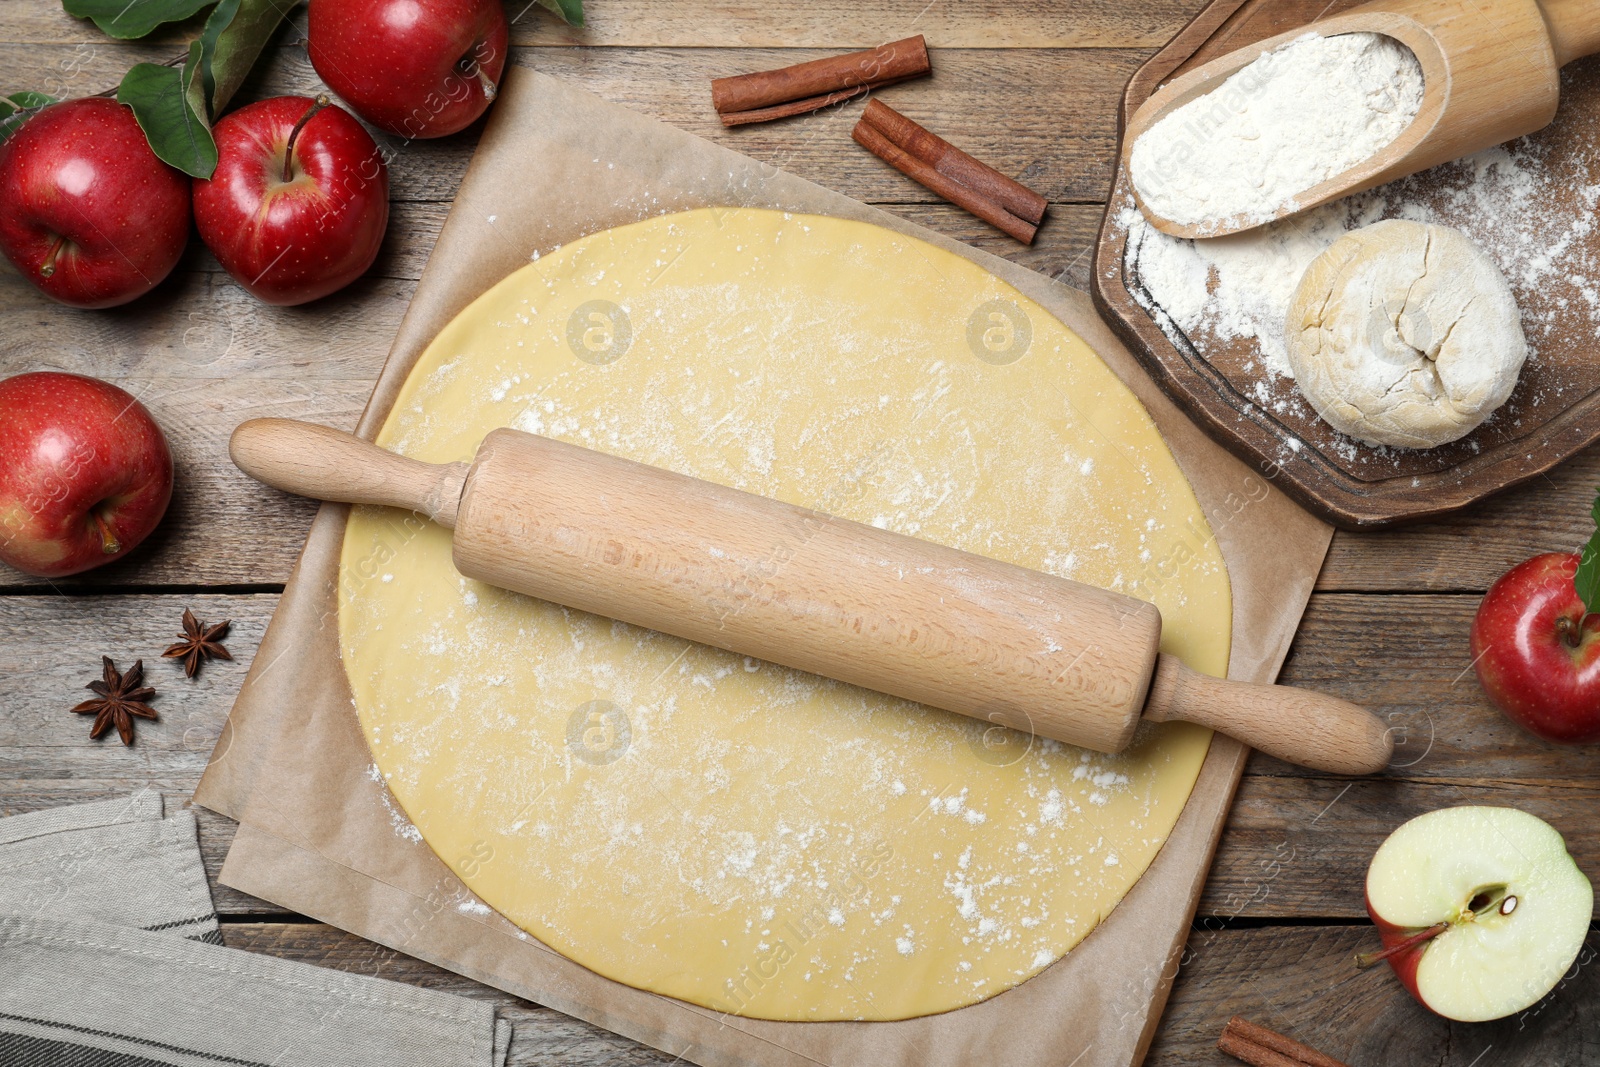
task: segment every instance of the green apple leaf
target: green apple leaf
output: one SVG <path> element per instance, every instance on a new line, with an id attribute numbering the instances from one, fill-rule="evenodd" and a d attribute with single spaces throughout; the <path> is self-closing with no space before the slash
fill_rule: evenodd
<path id="1" fill-rule="evenodd" d="M 219 37 L 229 26 L 238 12 L 240 0 L 220 0 L 207 19 L 200 37 L 196 43 L 200 46 L 198 69 L 202 111 L 210 121 L 216 117 L 218 109 L 212 106 L 215 88 L 213 62 Z M 186 72 L 185 81 L 186 87 L 190 80 Z"/>
<path id="2" fill-rule="evenodd" d="M 250 70 L 293 5 L 277 0 L 237 0 L 232 5 L 235 9 L 219 27 L 210 58 L 209 97 L 213 116 L 220 115 L 245 79 Z M 208 35 L 214 21 L 224 16 L 224 8 L 230 6 L 230 0 L 223 0 L 207 24 Z"/>
<path id="3" fill-rule="evenodd" d="M 1600 612 L 1600 494 L 1591 512 L 1598 528 L 1582 551 L 1574 581 L 1577 593 L 1589 613 Z"/>
<path id="4" fill-rule="evenodd" d="M 202 39 L 191 42 L 189 51 L 180 73 L 180 84 L 188 111 L 199 119 L 209 132 L 209 113 L 204 75 L 206 50 Z"/>
<path id="5" fill-rule="evenodd" d="M 538 0 L 539 5 L 559 15 L 568 25 L 584 26 L 584 15 L 582 5 L 582 0 Z"/>
<path id="6" fill-rule="evenodd" d="M 7 139 L 38 110 L 53 103 L 57 102 L 56 98 L 42 93 L 24 91 L 0 98 L 0 144 Z"/>
<path id="7" fill-rule="evenodd" d="M 209 178 L 217 165 L 217 149 L 206 120 L 203 99 L 195 102 L 199 93 L 201 42 L 194 41 L 182 69 L 147 63 L 136 64 L 123 78 L 117 94 L 118 101 L 131 107 L 155 154 L 170 165 L 194 177 Z"/>
<path id="8" fill-rule="evenodd" d="M 63 6 L 67 13 L 80 18 L 89 18 L 105 33 L 115 38 L 128 39 L 143 37 L 164 23 L 186 19 L 217 0 L 63 0 Z"/>

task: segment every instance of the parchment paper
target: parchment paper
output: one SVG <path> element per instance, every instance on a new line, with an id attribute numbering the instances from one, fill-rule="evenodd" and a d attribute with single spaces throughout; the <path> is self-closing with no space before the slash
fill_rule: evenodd
<path id="1" fill-rule="evenodd" d="M 338 654 L 336 581 L 346 508 L 327 504 L 320 511 L 195 799 L 242 824 L 220 877 L 223 883 L 700 1064 L 937 1066 L 976 1062 L 1128 1065 L 1142 1059 L 1160 1013 L 1247 750 L 1219 735 L 1173 834 L 1143 878 L 1101 926 L 1061 961 L 1022 985 L 978 1005 L 936 1016 L 898 1022 L 782 1023 L 732 1017 L 616 984 L 572 963 L 481 906 L 407 826 L 384 786 L 375 779 Z M 1086 294 L 528 70 L 512 69 L 358 429 L 368 439 L 378 430 L 417 356 L 457 311 L 534 255 L 592 232 L 665 212 L 720 205 L 770 207 L 834 215 L 881 224 L 963 254 L 1024 292 L 1082 335 L 1144 402 L 1195 488 L 1227 559 L 1235 596 L 1231 677 L 1271 681 L 1283 662 L 1332 532 L 1272 488 L 1272 471 L 1252 470 L 1214 444 L 1162 395 L 1094 314 Z"/>

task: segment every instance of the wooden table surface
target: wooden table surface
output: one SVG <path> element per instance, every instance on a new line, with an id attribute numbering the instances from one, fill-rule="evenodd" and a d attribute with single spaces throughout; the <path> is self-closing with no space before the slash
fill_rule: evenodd
<path id="1" fill-rule="evenodd" d="M 248 297 L 195 241 L 173 278 L 127 308 L 85 313 L 51 303 L 13 273 L 0 273 L 0 376 L 50 368 L 104 377 L 136 394 L 167 430 L 179 480 L 166 523 L 132 558 L 77 579 L 47 582 L 0 569 L 0 813 L 10 814 L 154 788 L 181 802 L 191 794 L 299 550 L 314 508 L 251 484 L 226 461 L 226 436 L 243 417 L 279 415 L 353 427 L 475 145 L 478 127 L 455 137 L 400 146 L 390 168 L 394 202 L 388 237 L 374 269 L 341 294 L 304 308 L 271 309 Z M 1591 751 L 1558 748 L 1523 735 L 1488 706 L 1470 669 L 1467 630 L 1482 591 L 1510 565 L 1538 551 L 1572 550 L 1586 539 L 1600 451 L 1589 451 L 1528 486 L 1444 522 L 1335 539 L 1283 678 L 1370 705 L 1408 731 L 1398 770 L 1360 781 L 1313 774 L 1259 756 L 1251 758 L 1149 1064 L 1230 1063 L 1212 1048 L 1225 1019 L 1241 1012 L 1354 1064 L 1571 1064 L 1600 1060 L 1596 968 L 1581 965 L 1562 990 L 1522 1017 L 1485 1025 L 1447 1024 L 1416 1007 L 1385 969 L 1355 972 L 1350 954 L 1377 943 L 1361 904 L 1365 865 L 1384 836 L 1406 818 L 1444 805 L 1515 804 L 1555 824 L 1586 871 L 1600 872 L 1600 776 Z M 1194 14 L 1198 0 L 818 0 L 780 5 L 739 0 L 589 0 L 590 30 L 572 31 L 526 0 L 511 0 L 513 62 L 570 79 L 608 98 L 1083 288 L 1116 148 L 1116 103 L 1128 76 Z M 1024 248 L 922 190 L 857 147 L 848 137 L 860 103 L 821 118 L 723 131 L 710 108 L 708 78 L 780 65 L 920 33 L 936 48 L 933 79 L 887 91 L 894 106 L 1046 194 L 1053 207 L 1034 247 Z M 200 809 L 203 848 L 229 945 L 490 999 L 516 1024 L 515 1064 L 667 1064 L 672 1058 L 214 884 L 233 827 Z M 62 13 L 56 0 L 8 0 L 0 9 L 0 90 L 84 96 L 113 86 L 132 62 L 177 56 L 192 27 L 121 43 Z M 69 713 L 105 653 L 124 665 L 141 656 L 159 693 L 160 723 L 141 725 L 135 747 L 87 740 L 87 721 Z M 233 663 L 212 663 L 194 683 L 160 656 L 188 606 L 205 620 L 233 619 Z M 299 9 L 239 99 L 319 90 L 303 48 L 304 9 Z"/>

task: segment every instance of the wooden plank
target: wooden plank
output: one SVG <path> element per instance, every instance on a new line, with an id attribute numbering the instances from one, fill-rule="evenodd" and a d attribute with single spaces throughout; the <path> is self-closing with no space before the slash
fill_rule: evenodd
<path id="1" fill-rule="evenodd" d="M 1312 599 L 1282 675 L 1284 683 L 1330 692 L 1371 708 L 1387 719 L 1396 733 L 1396 755 L 1390 774 L 1410 778 L 1443 779 L 1505 779 L 1591 778 L 1594 763 L 1577 758 L 1574 748 L 1548 743 L 1522 731 L 1493 708 L 1477 683 L 1469 647 L 1469 629 L 1480 599 L 1475 595 L 1414 595 L 1317 594 Z M 1309 774 L 1261 755 L 1252 759 L 1252 774 Z"/>
<path id="2" fill-rule="evenodd" d="M 512 24 L 512 45 L 581 45 L 591 47 L 862 48 L 922 32 L 935 48 L 1154 48 L 1166 43 L 1200 6 L 1192 0 L 1153 0 L 1133 6 L 1121 0 L 980 0 L 959 4 L 931 4 L 926 0 L 890 0 L 865 6 L 844 0 L 827 0 L 782 8 L 740 0 L 687 0 L 669 5 L 642 0 L 587 0 L 585 28 L 567 28 L 552 14 L 524 0 L 506 0 L 505 9 Z M 5 39 L 30 44 L 111 43 L 89 22 L 66 16 L 57 0 L 8 0 Z M 159 40 L 172 45 L 197 31 L 193 21 L 159 31 Z M 296 29 L 305 25 L 303 10 L 293 16 Z"/>
<path id="3" fill-rule="evenodd" d="M 1356 1067 L 1383 1067 L 1405 1063 L 1536 1065 L 1589 1063 L 1600 1057 L 1600 1037 L 1592 1025 L 1590 1006 L 1600 991 L 1600 968 L 1581 966 L 1550 996 L 1525 1012 L 1497 1022 L 1464 1026 L 1433 1016 L 1407 995 L 1386 967 L 1357 972 L 1350 957 L 1376 944 L 1370 925 L 1257 929 L 1197 928 L 1190 938 L 1164 1019 L 1145 1063 L 1149 1067 L 1232 1063 L 1214 1050 L 1217 1037 L 1229 1017 L 1238 1013 L 1288 1034 Z M 510 1062 L 517 1065 L 616 1063 L 669 1064 L 673 1058 L 320 924 L 228 924 L 222 930 L 229 946 L 468 996 L 493 1004 L 516 1029 Z M 1580 960 L 1590 962 L 1600 947 L 1600 934 L 1592 934 Z"/>
<path id="4" fill-rule="evenodd" d="M 1117 137 L 1114 104 L 1125 82 L 1147 53 L 1139 50 L 1011 50 L 998 65 L 992 52 L 977 48 L 942 51 L 934 78 L 887 91 L 897 108 L 991 165 L 1021 179 L 1054 202 L 1100 202 L 1109 184 Z M 937 202 L 937 198 L 856 145 L 849 133 L 863 105 L 860 101 L 795 119 L 726 131 L 710 105 L 709 79 L 757 68 L 795 62 L 827 54 L 825 50 L 625 49 L 527 48 L 514 53 L 514 61 L 572 81 L 601 96 L 869 202 Z M 449 201 L 454 194 L 476 138 L 471 133 L 437 140 L 404 142 L 384 134 L 380 139 L 392 151 L 391 180 L 410 199 Z M 316 94 L 322 85 L 302 54 L 281 49 L 246 88 L 245 99 L 289 93 Z M 20 85 L 40 81 L 74 55 L 74 46 L 0 44 L 0 64 Z M 89 92 L 115 85 L 132 59 L 119 45 L 85 52 L 73 78 Z M 1028 100 L 1027 107 L 1008 106 L 1007 100 Z"/>
<path id="5" fill-rule="evenodd" d="M 1585 831 L 1600 803 L 1600 773 L 1575 750 L 1547 744 L 1519 733 L 1484 701 L 1473 685 L 1453 684 L 1440 650 L 1464 632 L 1472 597 L 1318 595 L 1314 597 L 1285 678 L 1369 701 L 1376 710 L 1412 716 L 1424 708 L 1437 724 L 1433 748 L 1411 767 L 1398 768 L 1386 776 L 1352 781 L 1308 774 L 1258 755 L 1252 759 L 1217 856 L 1200 913 L 1231 918 L 1361 916 L 1360 873 L 1383 838 L 1405 819 L 1437 807 L 1466 803 L 1513 804 L 1548 820 L 1565 834 L 1581 866 L 1600 871 L 1600 839 Z M 7 714 L 0 717 L 0 811 L 11 813 L 129 793 L 147 785 L 179 799 L 191 794 L 277 599 L 275 595 L 0 596 L 0 677 L 6 680 Z M 124 665 L 142 656 L 160 693 L 155 703 L 163 721 L 141 725 L 135 748 L 86 740 L 87 723 L 67 713 L 104 652 Z M 234 618 L 229 644 L 238 661 L 209 664 L 192 683 L 173 664 L 153 662 L 175 632 L 184 605 L 206 619 Z M 204 815 L 201 834 L 213 872 L 233 831 L 225 819 Z M 219 895 L 219 906 L 235 912 L 259 913 L 263 904 Z"/>
<path id="6" fill-rule="evenodd" d="M 144 378 L 180 382 L 277 381 L 298 383 L 303 396 L 315 396 L 310 383 L 344 382 L 370 391 L 415 286 L 413 281 L 362 277 L 341 292 L 340 297 L 290 309 L 261 304 L 223 274 L 176 272 L 148 295 L 122 308 L 87 312 L 50 301 L 15 273 L 0 273 L 0 375 L 39 369 L 55 369 L 119 380 Z M 338 397 L 332 405 L 342 411 L 348 401 Z M 232 399 L 220 392 L 213 397 L 219 403 Z"/>
<path id="7" fill-rule="evenodd" d="M 59 710 L 76 702 L 73 694 L 97 672 L 100 654 L 109 654 L 120 664 L 145 657 L 176 723 L 217 729 L 277 599 L 271 594 L 0 596 L 0 671 L 10 695 L 8 716 L 0 717 L 0 756 L 35 778 L 75 778 L 91 752 L 109 768 L 186 778 L 200 770 L 214 733 L 184 733 L 165 723 L 145 727 L 141 745 L 125 752 L 113 745 L 91 746 L 79 736 L 81 724 Z M 1402 735 L 1388 778 L 1443 783 L 1478 778 L 1490 783 L 1511 780 L 1597 784 L 1600 770 L 1573 750 L 1528 736 L 1497 712 L 1475 684 L 1465 644 L 1475 597 L 1316 594 L 1283 674 L 1284 682 L 1323 690 L 1357 701 L 1386 717 Z M 197 682 L 184 681 L 173 664 L 153 662 L 171 638 L 186 604 L 205 617 L 235 617 L 234 648 L 241 662 L 211 664 Z M 1334 780 L 1259 755 L 1249 764 L 1251 776 Z"/>
<path id="8" fill-rule="evenodd" d="M 1578 551 L 1595 529 L 1590 513 L 1600 481 L 1600 447 L 1587 449 L 1532 482 L 1440 521 L 1381 532 L 1336 534 L 1317 586 L 1321 590 L 1484 590 L 1513 565 L 1537 553 Z"/>
<path id="9" fill-rule="evenodd" d="M 1051 205 L 1034 244 L 1026 247 L 952 204 L 940 203 L 878 201 L 877 207 L 1081 289 L 1088 283 L 1093 242 L 1104 210 L 1100 205 L 1061 203 Z M 377 259 L 365 278 L 413 281 L 419 279 L 451 207 L 447 202 L 392 199 L 389 228 Z M 201 242 L 193 240 L 177 269 L 186 273 L 222 273 L 222 268 Z M 52 307 L 47 298 L 36 296 L 19 286 L 11 303 L 0 307 L 0 331 L 7 316 L 34 312 L 29 304 Z M 305 316 L 305 310 L 260 308 L 258 314 L 289 319 Z M 312 310 L 347 299 L 344 295 L 312 305 Z M 134 303 L 123 314 L 139 315 L 141 305 Z"/>
<path id="10" fill-rule="evenodd" d="M 0 374 L 32 364 L 68 369 L 61 359 L 63 334 L 71 338 L 72 370 L 106 377 L 133 373 L 194 375 L 197 368 L 212 368 L 225 355 L 230 369 L 261 373 L 286 368 L 285 347 L 359 337 L 364 355 L 381 340 L 384 353 L 414 286 L 377 284 L 386 281 L 418 281 L 451 206 L 437 201 L 392 200 L 390 225 L 376 262 L 360 282 L 334 297 L 296 308 L 271 307 L 253 300 L 231 281 L 201 241 L 191 241 L 171 280 L 147 297 L 115 310 L 85 313 L 53 302 L 10 271 L 0 272 Z M 1081 289 L 1091 268 L 1089 252 L 1103 211 L 1099 205 L 1053 204 L 1033 246 L 1024 246 L 951 204 L 880 202 L 884 210 Z M 344 377 L 365 374 L 368 363 L 357 366 L 317 367 L 313 373 Z M 311 368 L 301 362 L 293 364 L 298 378 Z M 189 312 L 173 314 L 180 304 Z M 128 362 L 136 350 L 138 363 Z"/>
<path id="11" fill-rule="evenodd" d="M 60 803 L 69 790 L 85 799 L 128 792 L 143 785 L 170 794 L 187 795 L 203 771 L 278 598 L 275 594 L 209 595 L 84 596 L 41 595 L 0 597 L 0 677 L 6 680 L 6 713 L 0 717 L 0 767 L 4 767 L 4 805 L 17 807 L 15 796 L 44 790 Z M 138 724 L 135 744 L 126 748 L 112 735 L 93 742 L 88 738 L 89 718 L 68 711 L 82 699 L 86 683 L 100 676 L 101 655 L 110 656 L 122 670 L 143 659 L 147 683 L 159 691 L 151 703 L 161 719 Z M 226 643 L 235 660 L 208 662 L 194 679 L 185 679 L 181 664 L 159 657 L 181 630 L 181 613 L 186 606 L 205 622 L 234 621 Z"/>
<path id="12" fill-rule="evenodd" d="M 1574 755 L 1575 750 L 1531 737 L 1493 709 L 1472 675 L 1465 642 L 1476 598 L 1426 594 L 1418 597 L 1316 593 L 1283 673 L 1283 681 L 1344 696 L 1387 718 L 1398 733 L 1397 756 L 1388 776 L 1417 781 L 1600 781 L 1600 771 Z M 124 662 L 143 655 L 151 663 L 170 640 L 185 604 L 193 602 L 201 616 L 235 616 L 239 657 L 245 663 L 276 602 L 270 594 L 223 598 L 215 592 L 190 595 L 39 595 L 0 597 L 0 632 L 10 638 L 0 650 L 0 676 L 8 679 L 14 711 L 0 719 L 0 751 L 34 777 L 69 777 L 86 757 L 112 761 L 109 766 L 141 766 L 151 773 L 197 774 L 209 745 L 196 755 L 172 728 L 146 728 L 146 744 L 127 754 L 77 739 L 77 724 L 58 710 L 97 669 L 101 652 Z M 233 690 L 221 680 L 242 676 L 241 664 L 214 664 L 195 684 L 182 680 L 170 664 L 158 664 L 151 677 L 171 677 L 166 693 L 176 714 L 220 725 Z M 1250 775 L 1342 781 L 1258 755 L 1251 760 Z"/>
<path id="13" fill-rule="evenodd" d="M 898 109 L 985 162 L 1029 185 L 1052 201 L 1102 202 L 1109 183 L 1117 142 L 1114 102 L 1146 53 L 1132 50 L 1013 51 L 998 70 L 991 54 L 977 49 L 942 52 L 933 78 L 884 91 Z M 863 105 L 857 101 L 807 117 L 725 130 L 711 110 L 707 80 L 767 66 L 799 61 L 826 54 L 801 50 L 765 53 L 712 50 L 548 50 L 520 51 L 516 61 L 576 83 L 598 95 L 867 202 L 937 201 L 935 197 L 854 144 L 849 135 Z M 1006 100 L 1027 100 L 1026 108 L 1007 106 Z"/>
<path id="14" fill-rule="evenodd" d="M 414 282 L 419 279 L 451 207 L 449 202 L 409 199 L 399 183 L 392 183 L 388 226 L 376 260 L 363 277 L 367 281 L 382 279 Z M 180 273 L 226 274 L 203 242 L 196 238 L 190 241 L 176 269 Z M 289 319 L 304 318 L 307 312 L 321 311 L 324 305 L 335 307 L 349 300 L 349 290 L 341 290 L 339 294 L 313 303 L 310 307 L 278 309 L 260 306 L 259 314 Z M 140 314 L 140 302 L 136 302 L 125 309 L 128 314 Z M 405 297 L 408 302 L 411 288 L 405 287 Z M 383 325 L 394 325 L 384 319 Z"/>
<path id="15" fill-rule="evenodd" d="M 77 20 L 65 14 L 59 4 L 49 4 L 36 0 L 7 3 L 5 23 L 0 30 L 0 47 L 8 50 L 1 70 L 6 71 L 0 94 L 27 90 L 44 93 L 60 100 L 96 94 L 116 87 L 125 71 L 138 62 L 164 63 L 185 51 L 184 39 L 194 33 L 163 32 L 135 41 L 115 40 L 99 32 L 90 22 Z M 31 40 L 36 36 L 60 38 L 47 43 Z"/>
<path id="16" fill-rule="evenodd" d="M 0 716 L 0 814 L 8 815 L 155 790 L 166 796 L 169 806 L 186 803 L 207 763 L 278 598 L 275 594 L 202 596 L 54 596 L 0 597 L 0 678 L 4 679 L 6 713 Z M 84 697 L 83 685 L 99 674 L 99 659 L 104 653 L 124 669 L 142 657 L 148 682 L 159 691 L 152 702 L 160 721 L 138 723 L 135 744 L 126 749 L 113 737 L 89 740 L 89 718 L 68 711 Z M 226 643 L 235 660 L 208 662 L 194 680 L 185 679 L 179 664 L 158 658 L 179 632 L 185 606 L 206 622 L 234 621 Z M 234 832 L 230 821 L 198 808 L 201 848 L 219 912 L 238 914 L 282 913 L 282 909 L 217 885 L 215 878 Z"/>
<path id="17" fill-rule="evenodd" d="M 1160 1029 L 1145 1063 L 1146 1067 L 1235 1063 L 1214 1050 L 1217 1037 L 1231 1015 L 1239 1014 L 1294 1037 L 1354 1067 L 1432 1064 L 1453 1067 L 1539 1067 L 1596 1062 L 1600 1055 L 1600 1033 L 1593 1024 L 1593 1005 L 1600 992 L 1600 968 L 1590 966 L 1600 948 L 1600 934 L 1591 933 L 1574 972 L 1549 996 L 1527 1011 L 1492 1023 L 1454 1024 L 1427 1011 L 1405 992 L 1387 967 L 1356 971 L 1351 956 L 1377 945 L 1371 926 L 1350 927 L 1228 930 L 1197 929 L 1191 938 Z"/>
<path id="18" fill-rule="evenodd" d="M 1473 678 L 1466 642 L 1476 597 L 1433 595 L 1406 597 L 1354 594 L 1315 594 L 1282 676 L 1286 683 L 1327 691 L 1368 706 L 1387 718 L 1399 737 L 1393 777 L 1452 781 L 1473 775 L 1493 779 L 1589 779 L 1595 772 L 1572 756 L 1572 749 L 1531 738 L 1503 717 L 1488 702 Z M 7 756 L 37 770 L 48 749 L 33 750 L 45 738 L 63 736 L 64 720 L 45 718 L 45 712 L 77 687 L 67 683 L 95 666 L 102 651 L 121 661 L 159 653 L 185 602 L 212 603 L 214 614 L 239 614 L 244 640 L 263 629 L 275 601 L 271 596 L 227 597 L 201 593 L 194 596 L 0 596 L 0 631 L 14 636 L 0 653 L 0 667 L 23 711 L 0 721 L 0 748 L 10 744 Z M 1262 755 L 1251 760 L 1252 775 L 1317 776 Z M 304 509 L 298 524 L 286 516 L 281 523 L 305 528 L 310 512 Z M 152 729 L 151 748 L 173 743 Z M 40 657 L 41 635 L 48 635 L 49 657 Z M 193 688 L 179 687 L 179 699 L 193 701 Z M 236 665 L 220 665 L 213 676 L 236 670 Z"/>
<path id="19" fill-rule="evenodd" d="M 187 380 L 171 378 L 112 378 L 147 405 L 165 431 L 177 465 L 177 481 L 167 517 L 146 542 L 124 559 L 88 574 L 62 579 L 40 579 L 0 566 L 0 592 L 38 592 L 159 586 L 282 586 L 300 553 L 316 504 L 262 487 L 239 473 L 227 459 L 227 440 L 233 426 L 251 416 L 276 416 L 302 418 L 344 428 L 353 427 L 371 389 L 367 383 L 283 379 Z M 137 599 L 119 603 L 115 613 L 125 618 L 145 610 Z M 35 632 L 35 638 L 49 638 L 49 630 Z"/>

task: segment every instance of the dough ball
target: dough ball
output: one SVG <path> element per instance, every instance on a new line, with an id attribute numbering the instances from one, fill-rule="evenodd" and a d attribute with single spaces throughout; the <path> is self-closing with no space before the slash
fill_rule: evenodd
<path id="1" fill-rule="evenodd" d="M 1515 386 L 1528 350 L 1513 293 L 1493 260 L 1467 236 L 1451 227 L 1390 219 L 1352 232 L 1331 245 L 1307 268 L 1290 302 L 1286 324 L 1287 353 L 1301 391 L 1322 417 L 1337 430 L 1371 444 L 1427 449 L 1466 436 L 1507 400 Z"/>

